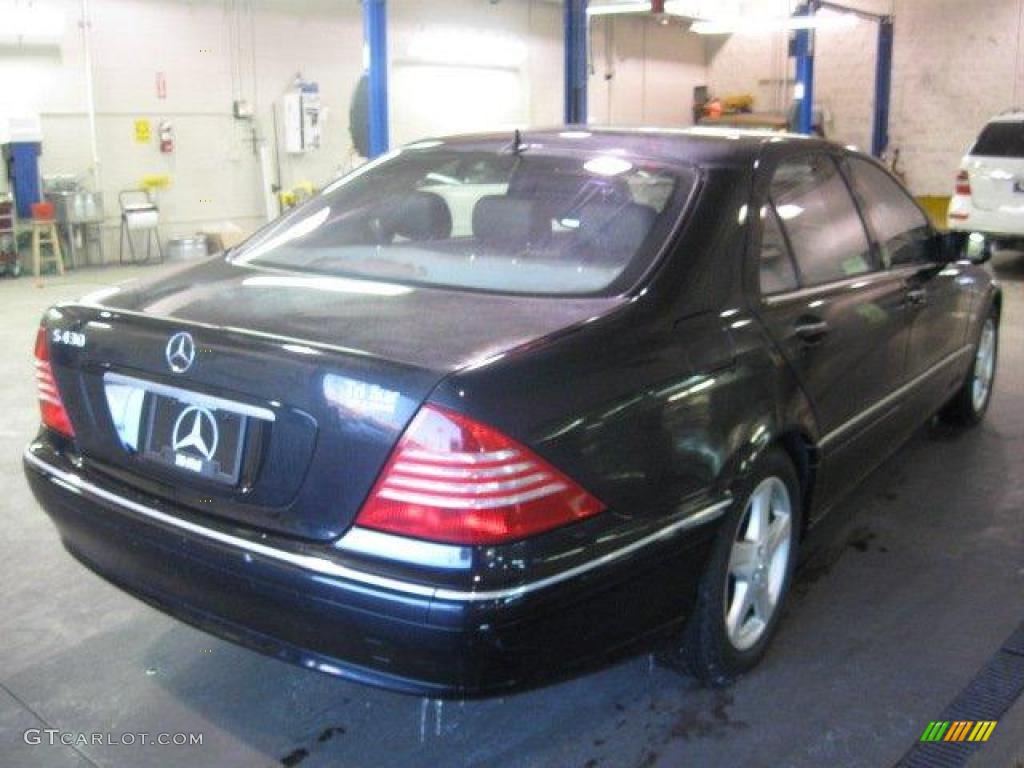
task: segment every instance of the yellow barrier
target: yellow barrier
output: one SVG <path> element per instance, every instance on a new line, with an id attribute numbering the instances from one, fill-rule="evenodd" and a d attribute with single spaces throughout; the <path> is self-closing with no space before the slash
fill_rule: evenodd
<path id="1" fill-rule="evenodd" d="M 948 196 L 920 196 L 916 198 L 919 204 L 926 210 L 934 225 L 940 229 L 944 230 L 948 228 L 947 221 L 947 215 L 950 199 Z"/>

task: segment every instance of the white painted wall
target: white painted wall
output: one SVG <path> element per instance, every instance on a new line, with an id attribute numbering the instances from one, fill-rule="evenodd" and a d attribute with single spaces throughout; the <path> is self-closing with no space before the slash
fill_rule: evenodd
<path id="1" fill-rule="evenodd" d="M 362 20 L 359 0 L 90 0 L 100 171 L 107 212 L 107 258 L 117 258 L 117 190 L 138 186 L 144 174 L 170 174 L 171 188 L 159 193 L 164 237 L 189 234 L 204 226 L 230 219 L 249 232 L 264 220 L 259 167 L 253 148 L 253 127 L 273 147 L 284 142 L 274 134 L 274 112 L 297 72 L 319 83 L 325 118 L 322 148 L 302 155 L 277 154 L 281 184 L 286 189 L 307 180 L 319 187 L 356 162 L 348 129 L 350 99 L 362 68 Z M 560 6 L 541 0 L 449 0 L 440 14 L 436 5 L 412 0 L 389 1 L 389 46 L 391 50 L 392 144 L 432 134 L 560 122 L 562 110 L 562 20 Z M 59 48 L 30 50 L 0 47 L 0 114 L 40 114 L 43 132 L 42 172 L 86 175 L 90 167 L 79 0 L 36 0 L 37 5 L 63 12 L 64 31 Z M 177 149 L 169 155 L 159 153 L 156 126 L 163 118 L 173 121 Z M 254 124 L 236 120 L 230 112 L 235 98 L 245 98 L 257 107 Z M 134 142 L 133 123 L 142 117 L 151 121 L 154 137 L 146 145 Z M 157 99 L 156 73 L 166 75 L 167 99 Z M 467 36 L 477 44 L 452 48 L 452 36 Z M 507 53 L 497 64 L 488 58 L 497 49 Z M 13 4 L 13 0 L 0 0 L 0 17 Z"/>
<path id="2" fill-rule="evenodd" d="M 448 0 L 442 5 L 414 0 L 389 0 L 389 20 L 391 135 L 393 144 L 402 144 L 427 135 L 442 135 L 560 123 L 563 109 L 563 51 L 562 12 L 559 5 L 538 0 L 508 0 L 496 4 L 486 0 Z"/>
<path id="3" fill-rule="evenodd" d="M 91 0 L 92 36 L 100 173 L 108 217 L 107 258 L 116 257 L 117 191 L 138 186 L 144 174 L 169 174 L 172 186 L 159 193 L 164 237 L 192 233 L 204 225 L 230 219 L 248 231 L 262 223 L 259 165 L 253 147 L 253 127 L 274 146 L 273 109 L 297 72 L 320 83 L 326 118 L 322 149 L 302 156 L 280 155 L 281 182 L 285 189 L 306 178 L 319 185 L 350 164 L 351 144 L 347 129 L 349 97 L 361 70 L 361 16 L 357 2 L 231 2 L 160 0 Z M 0 48 L 0 93 L 5 94 L 1 111 L 39 113 L 43 132 L 42 173 L 72 173 L 87 176 L 90 164 L 79 3 L 74 0 L 40 0 L 38 4 L 62 10 L 66 26 L 60 48 L 29 52 Z M 171 120 L 176 140 L 175 152 L 163 155 L 158 149 L 157 123 Z M 234 98 L 245 98 L 256 106 L 255 123 L 236 120 L 231 113 Z M 153 131 L 150 143 L 136 143 L 133 128 L 136 119 L 150 119 Z M 164 73 L 167 85 L 166 99 L 157 98 L 156 73 Z"/>
<path id="4" fill-rule="evenodd" d="M 678 23 L 663 25 L 651 19 L 633 16 L 605 16 L 594 18 L 591 37 L 593 70 L 588 81 L 588 114 L 591 124 L 686 126 L 692 124 L 693 87 L 708 84 L 705 40 Z"/>

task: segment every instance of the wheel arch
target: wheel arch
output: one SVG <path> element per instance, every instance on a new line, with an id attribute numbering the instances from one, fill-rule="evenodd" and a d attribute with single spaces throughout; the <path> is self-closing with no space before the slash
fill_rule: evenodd
<path id="1" fill-rule="evenodd" d="M 806 533 L 811 518 L 810 510 L 814 501 L 814 494 L 818 465 L 818 450 L 810 436 L 801 428 L 793 427 L 782 431 L 776 435 L 771 444 L 782 449 L 793 463 L 800 484 L 801 518 L 801 538 Z"/>

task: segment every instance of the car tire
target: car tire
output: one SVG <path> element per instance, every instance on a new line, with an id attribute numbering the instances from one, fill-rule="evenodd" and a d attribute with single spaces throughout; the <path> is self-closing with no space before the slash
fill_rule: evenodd
<path id="1" fill-rule="evenodd" d="M 974 360 L 960 388 L 955 395 L 939 414 L 943 420 L 954 425 L 969 427 L 974 426 L 982 421 L 989 406 L 994 386 L 998 360 L 999 332 L 999 316 L 994 307 L 991 309 L 981 327 L 975 347 Z"/>
<path id="2" fill-rule="evenodd" d="M 717 688 L 731 685 L 737 676 L 751 669 L 761 660 L 777 628 L 789 589 L 796 561 L 801 519 L 800 485 L 792 462 L 782 448 L 772 447 L 759 458 L 755 466 L 733 489 L 734 503 L 725 517 L 714 542 L 708 564 L 699 586 L 695 606 L 676 644 L 661 657 L 676 670 L 690 673 L 706 685 Z M 774 525 L 783 526 L 786 530 L 772 529 Z"/>

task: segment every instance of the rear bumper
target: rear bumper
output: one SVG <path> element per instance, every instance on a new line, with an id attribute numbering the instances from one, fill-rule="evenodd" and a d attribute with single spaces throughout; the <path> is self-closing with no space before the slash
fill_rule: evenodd
<path id="1" fill-rule="evenodd" d="M 995 239 L 1017 240 L 1024 239 L 1024 211 L 1018 214 L 980 209 L 975 206 L 966 197 L 954 197 L 949 210 L 948 225 L 950 230 L 961 232 L 977 232 Z"/>
<path id="2" fill-rule="evenodd" d="M 66 548 L 90 569 L 151 604 L 206 631 L 278 658 L 342 677 L 408 693 L 435 696 L 483 695 L 538 684 L 643 648 L 677 627 L 704 565 L 712 522 L 720 510 L 686 528 L 579 577 L 563 579 L 537 590 L 480 599 L 357 572 L 344 565 L 303 553 L 283 558 L 269 546 L 237 546 L 238 538 L 229 533 L 187 527 L 138 513 L 142 505 L 84 479 L 68 461 L 38 442 L 25 453 L 25 472 L 35 496 L 56 525 Z"/>

